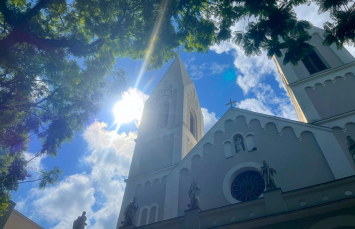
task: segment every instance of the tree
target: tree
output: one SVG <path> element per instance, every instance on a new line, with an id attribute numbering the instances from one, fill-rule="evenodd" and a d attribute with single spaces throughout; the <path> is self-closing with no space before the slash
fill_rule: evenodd
<path id="1" fill-rule="evenodd" d="M 324 23 L 324 27 L 325 33 L 323 34 L 325 38 L 323 44 L 328 46 L 335 43 L 338 49 L 340 49 L 346 44 L 350 45 L 354 45 L 355 37 L 355 3 L 349 6 L 352 0 L 314 0 L 319 7 L 319 14 L 329 11 L 331 18 L 334 22 L 328 22 Z"/>
<path id="2" fill-rule="evenodd" d="M 118 94 L 127 87 L 127 78 L 122 70 L 112 71 L 117 57 L 129 57 L 133 59 L 146 59 L 148 69 L 158 68 L 175 56 L 174 50 L 182 44 L 187 51 L 205 52 L 213 44 L 228 40 L 233 40 L 242 47 L 247 55 L 258 55 L 265 49 L 269 58 L 274 55 L 282 57 L 281 50 L 285 50 L 284 64 L 288 63 L 297 64 L 312 47 L 308 42 L 310 37 L 306 30 L 311 26 L 310 22 L 297 20 L 293 7 L 302 4 L 308 4 L 309 0 L 143 0 L 0 0 L 0 183 L 0 206 L 8 200 L 12 191 L 17 190 L 20 182 L 24 182 L 28 175 L 26 168 L 29 162 L 25 160 L 23 154 L 27 149 L 29 139 L 34 136 L 41 140 L 43 146 L 34 156 L 48 155 L 55 156 L 62 143 L 72 140 L 74 133 L 83 129 L 91 116 L 98 113 L 106 91 Z M 324 44 L 329 45 L 335 42 L 340 47 L 345 43 L 354 42 L 354 6 L 348 8 L 349 0 L 314 0 L 320 5 L 321 12 L 330 10 L 336 22 L 325 25 L 327 38 Z M 43 171 L 41 187 L 55 182 L 60 170 L 56 169 L 49 171 Z M 233 33 L 231 27 L 240 20 L 246 23 L 245 29 Z M 112 90 L 112 85 L 118 87 Z"/>
<path id="3" fill-rule="evenodd" d="M 34 156 L 48 155 L 56 156 L 62 143 L 69 141 L 73 138 L 74 133 L 83 129 L 91 116 L 99 112 L 102 100 L 107 90 L 109 95 L 118 94 L 127 87 L 127 78 L 122 70 L 112 71 L 117 57 L 129 57 L 135 59 L 142 59 L 147 56 L 148 68 L 158 68 L 175 56 L 174 48 L 190 39 L 188 49 L 193 50 L 204 51 L 212 44 L 214 27 L 212 22 L 204 19 L 200 16 L 202 1 L 188 2 L 157 0 L 76 0 L 69 3 L 64 0 L 2 0 L 0 4 L 0 174 L 0 213 L 6 206 L 12 191 L 16 191 L 21 183 L 40 180 L 40 189 L 55 182 L 61 172 L 57 167 L 50 171 L 41 171 L 41 178 L 29 181 L 25 181 L 29 176 L 26 168 L 31 160 L 26 160 L 24 156 L 30 137 L 37 137 L 42 143 L 42 147 Z M 177 30 L 173 24 L 180 20 Z"/>

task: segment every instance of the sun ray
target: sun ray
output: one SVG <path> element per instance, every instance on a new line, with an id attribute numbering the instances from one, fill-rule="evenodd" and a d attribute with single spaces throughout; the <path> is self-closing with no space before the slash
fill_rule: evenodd
<path id="1" fill-rule="evenodd" d="M 150 40 L 147 51 L 145 56 L 144 61 L 141 68 L 136 81 L 135 88 L 137 88 L 146 68 L 148 64 L 148 60 L 152 53 L 154 49 L 156 42 L 157 39 L 156 38 L 160 29 L 161 24 L 164 16 L 166 7 L 169 0 L 165 0 L 161 6 L 159 12 L 156 22 L 155 27 L 150 38 Z"/>

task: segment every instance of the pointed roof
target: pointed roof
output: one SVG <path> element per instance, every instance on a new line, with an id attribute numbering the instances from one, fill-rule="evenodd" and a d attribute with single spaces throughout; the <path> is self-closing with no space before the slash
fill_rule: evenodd
<path id="1" fill-rule="evenodd" d="M 165 74 L 162 79 L 161 82 L 163 82 L 168 79 L 180 83 L 180 82 L 185 86 L 190 84 L 193 83 L 179 55 L 177 55 L 177 56 Z"/>

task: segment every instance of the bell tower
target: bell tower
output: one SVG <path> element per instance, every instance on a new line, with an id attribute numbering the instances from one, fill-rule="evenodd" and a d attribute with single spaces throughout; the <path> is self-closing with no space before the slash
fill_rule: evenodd
<path id="1" fill-rule="evenodd" d="M 188 74 L 179 56 L 177 56 L 147 101 L 146 101 L 139 130 L 131 166 L 128 179 L 153 172 L 173 165 L 179 163 L 192 148 L 204 135 L 204 129 L 203 118 L 201 109 L 194 84 Z"/>
<path id="2" fill-rule="evenodd" d="M 335 45 L 327 46 L 322 45 L 324 38 L 323 36 L 324 30 L 314 27 L 308 31 L 312 37 L 309 43 L 314 45 L 314 50 L 308 53 L 306 57 L 295 66 L 291 64 L 283 65 L 283 59 L 274 57 L 274 59 L 287 90 L 293 103 L 300 121 L 333 128 L 335 126 L 343 126 L 350 120 L 355 120 L 355 98 L 354 94 L 355 82 L 355 58 L 344 48 L 338 50 Z"/>

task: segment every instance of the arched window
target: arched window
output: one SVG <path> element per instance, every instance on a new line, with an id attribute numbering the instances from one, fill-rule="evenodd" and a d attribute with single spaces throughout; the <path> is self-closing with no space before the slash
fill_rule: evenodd
<path id="1" fill-rule="evenodd" d="M 197 120 L 196 115 L 194 111 L 192 109 L 190 112 L 190 131 L 195 138 L 196 140 L 197 138 L 197 126 L 196 128 Z"/>
<path id="2" fill-rule="evenodd" d="M 317 50 L 313 50 L 309 51 L 302 61 L 305 66 L 311 75 L 312 74 L 327 69 L 326 65 L 325 64 L 320 57 L 316 51 Z"/>
<path id="3" fill-rule="evenodd" d="M 158 113 L 158 128 L 162 128 L 167 126 L 168 124 L 169 107 L 169 102 L 165 101 L 167 102 L 163 102 L 160 107 Z"/>
<path id="4" fill-rule="evenodd" d="M 235 147 L 235 152 L 238 153 L 245 151 L 245 147 L 243 137 L 241 134 L 236 134 L 233 139 Z"/>
<path id="5" fill-rule="evenodd" d="M 256 145 L 255 147 L 254 136 L 252 134 L 248 134 L 250 135 L 247 135 L 245 139 L 247 149 L 250 153 L 250 151 L 254 151 L 257 150 Z"/>

